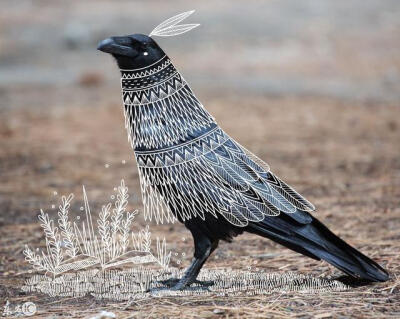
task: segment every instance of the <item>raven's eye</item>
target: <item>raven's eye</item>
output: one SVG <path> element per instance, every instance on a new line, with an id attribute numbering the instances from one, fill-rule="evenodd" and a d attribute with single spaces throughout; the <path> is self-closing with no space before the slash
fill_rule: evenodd
<path id="1" fill-rule="evenodd" d="M 143 55 L 147 56 L 148 54 L 148 52 L 146 51 L 142 53 L 144 54 Z"/>

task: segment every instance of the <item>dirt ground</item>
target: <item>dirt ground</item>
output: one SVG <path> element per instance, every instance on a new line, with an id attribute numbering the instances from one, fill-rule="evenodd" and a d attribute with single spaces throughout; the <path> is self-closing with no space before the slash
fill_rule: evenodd
<path id="1" fill-rule="evenodd" d="M 40 1 L 41 7 L 28 1 L 4 1 L 9 13 L 1 12 L 0 43 L 3 49 L 0 56 L 0 305 L 34 302 L 38 309 L 36 317 L 89 317 L 103 310 L 111 311 L 122 318 L 400 318 L 400 43 L 399 36 L 400 6 L 391 1 L 350 1 L 348 5 L 331 5 L 324 1 L 317 8 L 307 0 L 302 6 L 286 0 L 281 3 L 266 1 L 252 9 L 238 2 L 231 6 L 224 1 L 213 10 L 203 4 L 198 9 L 200 22 L 206 26 L 209 20 L 213 30 L 205 28 L 203 35 L 174 39 L 174 44 L 161 40 L 170 48 L 169 53 L 206 107 L 215 117 L 224 130 L 269 164 L 276 174 L 293 186 L 317 207 L 315 215 L 337 234 L 385 267 L 391 273 L 391 280 L 385 283 L 356 286 L 345 292 L 306 294 L 292 293 L 243 297 L 215 297 L 162 298 L 123 303 L 99 301 L 90 296 L 82 298 L 60 298 L 22 292 L 20 288 L 30 275 L 22 251 L 26 243 L 36 247 L 45 247 L 37 215 L 41 208 L 55 216 L 60 195 L 73 192 L 77 197 L 70 210 L 79 211 L 82 185 L 86 187 L 92 209 L 96 212 L 123 177 L 132 194 L 130 208 L 141 208 L 138 174 L 124 127 L 117 71 L 110 58 L 94 51 L 96 41 L 109 34 L 107 29 L 115 25 L 112 32 L 123 32 L 130 25 L 129 14 L 139 11 L 138 27 L 146 26 L 145 33 L 164 19 L 188 8 L 177 0 L 176 8 L 139 1 L 125 12 L 107 1 L 64 2 Z M 256 259 L 259 268 L 273 272 L 287 272 L 338 277 L 342 274 L 326 263 L 311 260 L 264 239 L 243 234 L 233 244 L 223 243 L 206 264 L 207 268 L 230 266 L 237 269 L 244 269 Z M 187 257 L 180 266 L 172 259 L 173 266 L 185 267 L 189 264 L 192 246 L 189 233 L 180 224 L 162 225 L 151 224 L 152 233 L 165 237 L 172 252 L 186 252 Z M 224 21 L 215 22 L 216 16 L 224 14 L 241 25 L 235 45 L 224 39 L 217 45 L 202 48 L 201 44 L 228 31 Z M 260 10 L 272 19 L 261 27 L 268 31 L 264 38 L 258 39 Z M 256 26 L 235 14 L 242 9 L 246 15 L 254 14 Z M 190 45 L 195 47 L 194 58 L 201 63 L 191 63 Z M 222 59 L 221 50 L 232 52 L 230 59 Z M 142 16 L 151 9 L 150 26 Z M 93 23 L 100 17 L 104 18 L 102 25 Z M 274 16 L 279 12 L 286 24 Z"/>

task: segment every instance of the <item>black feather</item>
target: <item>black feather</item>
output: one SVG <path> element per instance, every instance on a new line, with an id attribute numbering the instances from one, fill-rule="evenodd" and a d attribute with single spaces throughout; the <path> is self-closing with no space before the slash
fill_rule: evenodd
<path id="1" fill-rule="evenodd" d="M 334 234 L 323 224 L 306 212 L 300 212 L 304 215 L 309 215 L 311 222 L 305 224 L 297 222 L 288 215 L 282 214 L 276 217 L 271 217 L 267 216 L 262 222 L 256 223 L 251 223 L 246 227 L 246 231 L 257 234 L 277 242 L 293 250 L 315 259 L 321 259 L 326 261 L 351 276 L 370 281 L 385 281 L 389 279 L 389 275 L 383 268 L 366 256 L 352 247 Z"/>

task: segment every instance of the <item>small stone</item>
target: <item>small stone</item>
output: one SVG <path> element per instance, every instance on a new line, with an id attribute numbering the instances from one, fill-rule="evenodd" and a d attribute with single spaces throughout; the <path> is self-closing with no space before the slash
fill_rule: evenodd
<path id="1" fill-rule="evenodd" d="M 222 309 L 219 309 L 217 308 L 213 310 L 213 313 L 216 314 L 221 315 L 225 313 L 226 312 Z"/>
<path id="2" fill-rule="evenodd" d="M 116 315 L 112 312 L 102 311 L 101 313 L 95 316 L 90 318 L 91 319 L 107 319 L 116 318 Z"/>

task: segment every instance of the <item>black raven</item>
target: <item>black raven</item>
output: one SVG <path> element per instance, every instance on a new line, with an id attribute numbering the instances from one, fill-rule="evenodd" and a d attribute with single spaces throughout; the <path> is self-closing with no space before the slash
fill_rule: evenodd
<path id="1" fill-rule="evenodd" d="M 253 233 L 270 239 L 302 254 L 317 260 L 324 260 L 353 277 L 369 281 L 386 281 L 389 277 L 387 272 L 376 263 L 339 238 L 308 212 L 314 211 L 314 206 L 270 171 L 268 165 L 227 135 L 206 110 L 164 52 L 151 37 L 139 34 L 107 38 L 99 43 L 98 50 L 112 54 L 121 70 L 122 77 L 121 81 L 125 115 L 125 123 L 130 141 L 134 150 L 139 171 L 146 218 L 155 218 L 158 223 L 179 220 L 192 232 L 195 248 L 193 261 L 182 278 L 176 281 L 173 289 L 182 289 L 193 283 L 206 260 L 217 247 L 219 240 L 232 241 L 233 237 L 245 232 Z"/>

